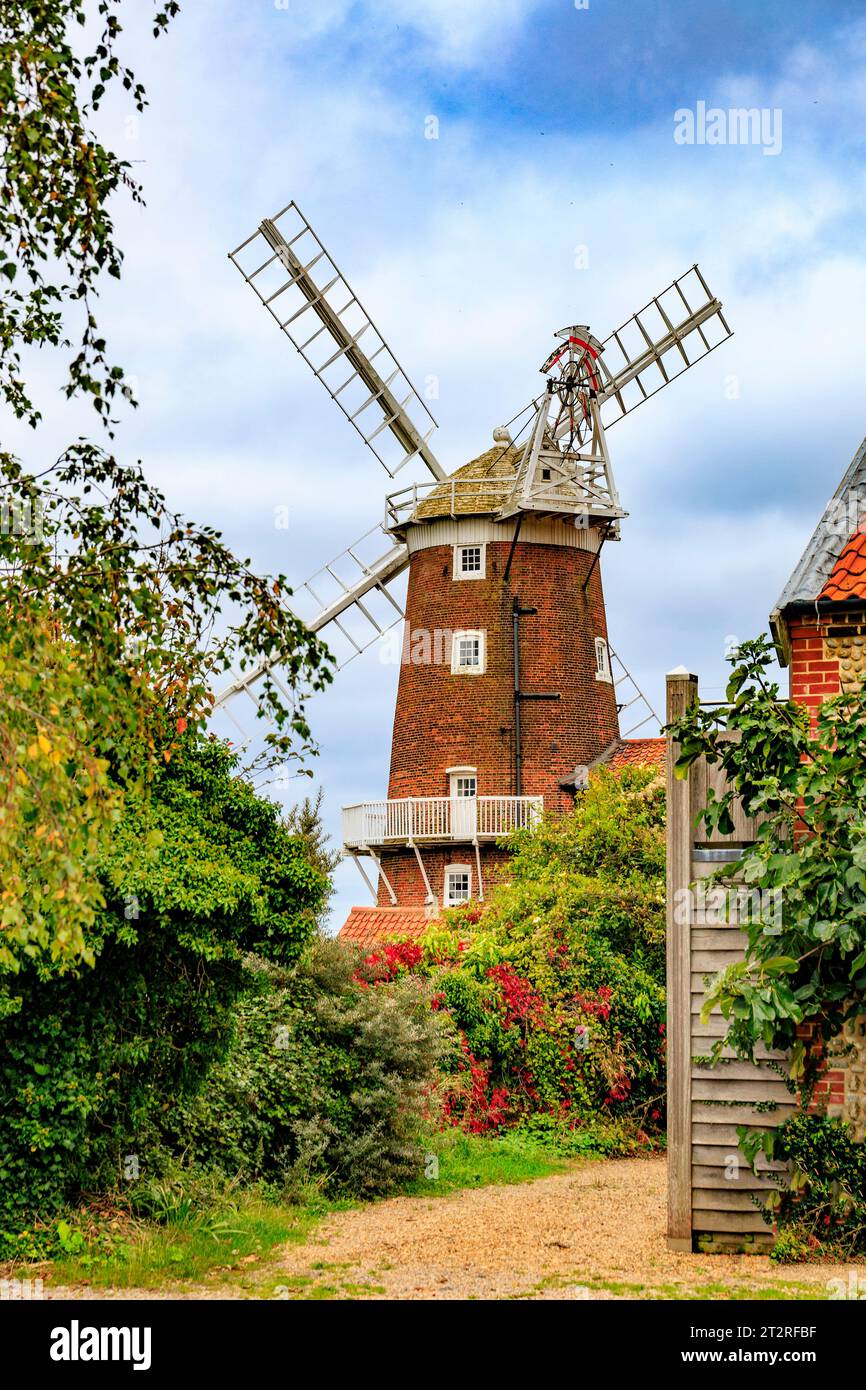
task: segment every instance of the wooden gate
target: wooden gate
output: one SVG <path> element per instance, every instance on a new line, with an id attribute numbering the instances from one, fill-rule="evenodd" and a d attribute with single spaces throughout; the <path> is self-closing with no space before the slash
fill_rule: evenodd
<path id="1" fill-rule="evenodd" d="M 785 1054 L 757 1049 L 757 1063 L 740 1061 L 726 1048 L 718 1065 L 709 1065 L 708 1053 L 726 1029 L 718 1009 L 705 1025 L 700 1020 L 706 978 L 743 956 L 746 939 L 738 924 L 750 909 L 747 894 L 740 905 L 728 902 L 721 908 L 699 886 L 721 862 L 735 860 L 755 837 L 756 823 L 744 815 L 740 806 L 733 807 L 734 830 L 732 835 L 708 837 L 705 828 L 695 823 L 711 785 L 718 793 L 725 785 L 717 767 L 699 759 L 684 782 L 672 775 L 679 747 L 667 739 L 667 1022 L 668 1058 L 668 1243 L 673 1249 L 745 1249 L 770 1243 L 773 1237 L 752 1199 L 772 1185 L 766 1161 L 762 1173 L 754 1174 L 738 1146 L 737 1125 L 763 1129 L 781 1123 L 794 1109 L 794 1100 L 783 1080 Z M 698 678 L 678 670 L 667 677 L 667 723 L 698 699 Z"/>

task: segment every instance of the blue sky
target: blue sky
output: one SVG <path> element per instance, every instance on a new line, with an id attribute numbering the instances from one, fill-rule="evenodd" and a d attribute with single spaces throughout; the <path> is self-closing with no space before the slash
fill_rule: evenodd
<path id="1" fill-rule="evenodd" d="M 222 531 L 261 567 L 302 579 L 378 520 L 388 480 L 241 282 L 225 253 L 292 197 L 312 221 L 415 380 L 439 378 L 437 453 L 449 469 L 487 448 L 492 429 L 538 390 L 537 369 L 562 324 L 587 321 L 600 338 L 697 259 L 735 329 L 735 339 L 611 433 L 612 460 L 628 517 L 603 563 L 612 642 L 658 704 L 665 670 L 684 662 L 712 693 L 723 683 L 725 642 L 757 632 L 866 429 L 863 322 L 866 305 L 866 21 L 861 0 L 739 0 L 711 5 L 677 0 L 540 0 L 225 0 L 188 0 L 168 36 L 154 44 L 139 17 L 127 36 L 152 107 L 138 120 L 118 93 L 103 115 L 106 134 L 134 162 L 148 207 L 116 209 L 127 256 L 123 283 L 106 291 L 102 315 L 118 356 L 137 379 L 142 408 L 119 433 L 121 454 L 140 458 L 177 507 Z M 385 795 L 396 672 L 373 652 L 351 664 L 309 709 L 322 752 L 315 770 L 335 838 L 341 803 Z M 759 146 L 677 146 L 673 114 L 698 103 L 782 110 L 782 152 L 768 157 Z M 58 402 L 56 368 L 39 359 L 46 425 L 15 436 L 24 459 L 41 462 L 91 422 Z M 352 865 L 339 869 L 335 921 L 366 893 Z M 274 507 L 289 506 L 289 530 L 274 529 Z M 439 139 L 424 139 L 428 116 L 439 119 Z"/>

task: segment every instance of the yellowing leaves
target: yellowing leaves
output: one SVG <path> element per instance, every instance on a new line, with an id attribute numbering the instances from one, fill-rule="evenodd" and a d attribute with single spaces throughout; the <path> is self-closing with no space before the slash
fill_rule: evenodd
<path id="1" fill-rule="evenodd" d="M 39 733 L 36 738 L 31 742 L 27 748 L 27 756 L 32 762 L 40 757 L 47 758 L 51 757 L 53 753 L 52 745 L 50 741 L 43 733 Z M 55 760 L 59 760 L 59 755 Z"/>

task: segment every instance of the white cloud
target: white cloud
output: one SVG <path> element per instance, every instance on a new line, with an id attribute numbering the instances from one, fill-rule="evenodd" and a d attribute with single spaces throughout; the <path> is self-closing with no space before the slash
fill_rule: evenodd
<path id="1" fill-rule="evenodd" d="M 300 38 L 311 38 L 337 33 L 346 26 L 371 25 L 383 42 L 394 41 L 400 29 L 411 31 L 423 47 L 429 47 L 429 59 L 462 68 L 482 65 L 489 69 L 497 54 L 505 51 L 539 6 L 542 0 L 431 0 L 369 0 L 365 5 L 348 0 L 274 0 L 275 8 L 283 11 Z"/>

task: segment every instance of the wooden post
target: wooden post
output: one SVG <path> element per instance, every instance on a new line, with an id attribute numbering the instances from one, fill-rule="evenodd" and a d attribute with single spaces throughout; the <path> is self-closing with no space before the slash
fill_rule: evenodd
<path id="1" fill-rule="evenodd" d="M 690 914 L 684 905 L 692 876 L 692 848 L 694 832 L 691 822 L 691 781 L 675 779 L 674 766 L 679 750 L 668 734 L 666 756 L 667 812 L 666 816 L 667 906 L 666 913 L 667 1053 L 668 1247 L 681 1250 L 692 1250 L 691 1113 L 691 1051 Z M 698 697 L 698 679 L 681 666 L 666 675 L 666 724 L 681 716 Z"/>

